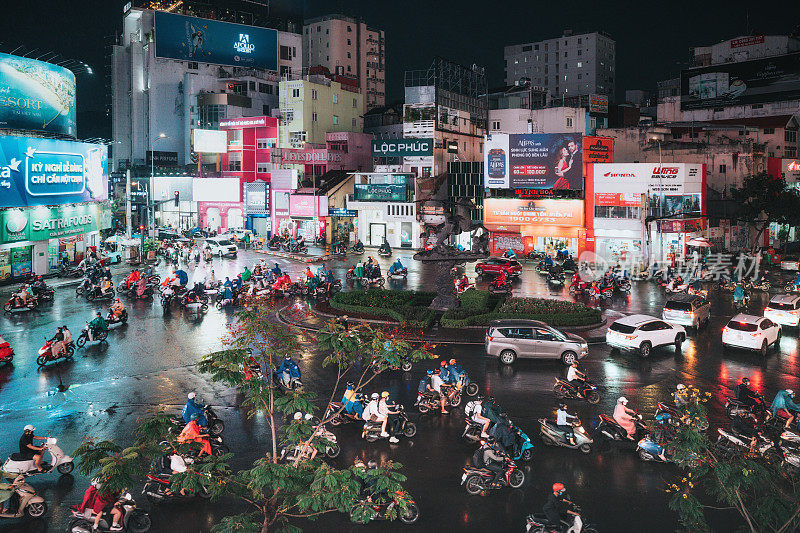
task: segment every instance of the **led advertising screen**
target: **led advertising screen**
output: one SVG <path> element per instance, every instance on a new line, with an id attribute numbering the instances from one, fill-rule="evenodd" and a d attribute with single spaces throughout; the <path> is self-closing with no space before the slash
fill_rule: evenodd
<path id="1" fill-rule="evenodd" d="M 222 130 L 192 129 L 193 139 L 193 151 L 200 153 L 227 153 L 227 132 Z"/>
<path id="2" fill-rule="evenodd" d="M 52 64 L 27 58 L 0 53 L 0 128 L 43 131 L 76 136 L 76 84 L 74 74 L 68 69 Z"/>
<path id="3" fill-rule="evenodd" d="M 156 53 L 158 57 L 225 65 L 251 67 L 277 71 L 278 52 L 277 31 L 273 29 L 255 27 L 179 15 L 160 11 L 155 11 Z"/>
<path id="4" fill-rule="evenodd" d="M 516 188 L 541 189 L 564 189 L 579 190 L 583 188 L 582 154 L 582 135 L 578 134 L 562 133 L 564 134 L 494 134 L 485 136 L 484 187 L 489 188 L 501 189 Z"/>
<path id="5" fill-rule="evenodd" d="M 0 208 L 75 203 L 106 200 L 108 196 L 108 161 L 107 146 L 103 145 L 60 140 L 9 136 L 0 138 Z"/>

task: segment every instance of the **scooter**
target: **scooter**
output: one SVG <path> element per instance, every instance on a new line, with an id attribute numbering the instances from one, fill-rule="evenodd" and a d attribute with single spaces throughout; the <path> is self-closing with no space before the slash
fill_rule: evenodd
<path id="1" fill-rule="evenodd" d="M 204 405 L 204 415 L 206 419 L 208 435 L 215 437 L 221 435 L 225 428 L 224 422 L 218 417 L 213 409 L 210 405 Z M 170 428 L 170 432 L 177 434 L 176 435 L 180 433 L 186 425 L 186 423 L 181 415 L 177 415 L 171 418 L 172 427 Z"/>
<path id="2" fill-rule="evenodd" d="M 720 453 L 732 456 L 737 455 L 751 451 L 751 440 L 748 436 L 741 435 L 732 430 L 725 430 L 722 428 L 718 428 L 718 438 L 715 444 L 716 448 Z M 774 443 L 759 434 L 756 438 L 755 449 L 752 451 L 757 451 L 760 455 L 764 456 L 771 451 L 775 452 Z"/>
<path id="3" fill-rule="evenodd" d="M 477 395 L 479 391 L 479 387 L 477 383 L 471 381 L 468 375 L 464 371 L 455 383 L 454 387 L 459 393 L 464 393 L 468 396 L 473 397 Z"/>
<path id="4" fill-rule="evenodd" d="M 392 256 L 392 250 L 390 247 L 386 246 L 381 246 L 378 251 L 378 255 L 381 257 L 388 257 Z"/>
<path id="5" fill-rule="evenodd" d="M 122 314 L 118 317 L 110 310 L 105 320 L 108 326 L 119 324 L 126 324 L 128 319 L 128 314 L 126 309 L 123 309 Z"/>
<path id="6" fill-rule="evenodd" d="M 573 515 L 572 523 L 562 519 L 560 524 L 552 524 L 544 514 L 536 514 L 528 515 L 526 522 L 526 533 L 547 533 L 553 531 L 564 531 L 571 533 L 578 531 L 582 533 L 598 533 L 597 527 L 593 524 L 584 524 L 581 514 L 581 509 L 576 505 L 570 503 L 569 508 Z"/>
<path id="7" fill-rule="evenodd" d="M 152 528 L 152 521 L 148 514 L 144 511 L 138 508 L 130 493 L 126 493 L 120 497 L 123 512 L 122 521 L 123 527 L 121 531 L 129 533 L 147 533 Z M 104 514 L 98 525 L 98 529 L 93 529 L 93 525 L 94 517 L 88 508 L 85 513 L 78 513 L 73 511 L 71 520 L 67 529 L 68 533 L 111 533 L 111 518 L 110 514 Z"/>
<path id="8" fill-rule="evenodd" d="M 410 422 L 403 406 L 397 406 L 398 412 L 398 431 L 397 436 L 401 435 L 410 438 L 415 437 L 417 430 L 416 425 L 412 422 Z M 381 435 L 382 422 L 365 421 L 362 434 L 362 438 L 366 439 L 369 442 L 374 442 L 380 439 L 387 438 Z"/>
<path id="9" fill-rule="evenodd" d="M 670 417 L 670 421 L 675 424 L 687 424 L 687 416 L 673 404 L 665 402 L 658 402 L 656 411 L 655 412 L 655 416 L 664 413 L 668 414 Z M 706 431 L 709 427 L 707 418 L 702 421 L 703 422 L 698 423 L 697 428 L 702 431 Z"/>
<path id="10" fill-rule="evenodd" d="M 491 283 L 490 281 L 488 288 L 489 292 L 495 294 L 499 293 L 504 294 L 512 294 L 512 287 L 510 279 L 501 284 L 495 283 L 494 279 Z"/>
<path id="11" fill-rule="evenodd" d="M 41 301 L 52 301 L 54 298 L 54 289 L 46 285 L 42 285 L 38 287 L 36 285 L 32 285 L 31 288 L 34 296 Z"/>
<path id="12" fill-rule="evenodd" d="M 291 376 L 288 384 L 284 383 L 280 376 L 279 376 L 276 370 L 273 374 L 273 384 L 276 386 L 281 388 L 286 391 L 292 391 L 301 389 L 303 386 L 302 380 L 298 377 Z"/>
<path id="13" fill-rule="evenodd" d="M 354 254 L 358 254 L 359 255 L 364 253 L 364 248 L 363 244 L 359 246 L 359 243 L 356 243 L 351 249 Z"/>
<path id="14" fill-rule="evenodd" d="M 82 277 L 84 274 L 84 269 L 80 267 L 76 266 L 70 267 L 66 266 L 62 266 L 57 273 L 57 276 L 61 278 L 67 277 L 72 278 Z"/>
<path id="15" fill-rule="evenodd" d="M 65 345 L 62 352 L 58 355 L 54 354 L 52 349 L 54 342 L 47 339 L 45 345 L 39 349 L 37 359 L 37 364 L 41 367 L 47 363 L 61 359 L 71 359 L 74 355 L 74 346 L 70 343 Z"/>
<path id="16" fill-rule="evenodd" d="M 370 500 L 362 500 L 358 503 L 354 505 L 351 511 L 351 517 L 354 510 L 362 506 L 368 505 L 373 509 L 374 514 L 370 520 L 388 520 L 390 516 L 396 515 L 404 524 L 413 524 L 418 520 L 420 513 L 419 508 L 413 499 L 406 497 L 406 510 L 396 509 L 397 505 L 393 499 L 390 503 L 377 503 Z"/>
<path id="17" fill-rule="evenodd" d="M 623 293 L 623 294 L 630 293 L 631 289 L 631 284 L 630 280 L 626 277 L 615 277 L 613 281 L 612 286 L 614 292 Z"/>
<path id="18" fill-rule="evenodd" d="M 598 404 L 600 396 L 597 391 L 597 387 L 588 380 L 583 381 L 579 383 L 580 388 L 576 389 L 571 383 L 566 380 L 556 377 L 553 391 L 557 398 L 584 399 L 591 404 Z"/>
<path id="19" fill-rule="evenodd" d="M 582 294 L 588 292 L 590 288 L 590 284 L 582 280 L 580 281 L 574 281 L 570 284 L 569 289 L 570 294 Z"/>
<path id="20" fill-rule="evenodd" d="M 439 409 L 441 405 L 439 398 L 431 394 L 418 394 L 415 404 L 421 414 L 422 414 Z M 450 389 L 445 395 L 445 407 L 458 407 L 462 400 L 460 392 L 451 387 Z"/>
<path id="21" fill-rule="evenodd" d="M 476 287 L 475 283 L 468 283 L 465 285 L 461 285 L 458 280 L 454 280 L 455 287 L 456 289 L 456 293 L 460 295 L 469 290 L 474 290 Z"/>
<path id="22" fill-rule="evenodd" d="M 155 461 L 151 470 L 147 477 L 142 493 L 153 505 L 167 501 L 186 500 L 196 497 L 204 499 L 208 499 L 212 496 L 205 488 L 201 486 L 201 490 L 190 494 L 181 495 L 179 490 L 170 490 L 170 484 L 172 473 L 170 465 L 170 456 L 165 456 L 160 459 Z M 183 459 L 188 463 L 193 462 L 192 457 Z"/>
<path id="23" fill-rule="evenodd" d="M 82 280 L 75 290 L 76 294 L 76 297 L 81 296 L 85 293 L 91 290 L 92 286 L 91 280 L 87 277 Z"/>
<path id="24" fill-rule="evenodd" d="M 10 344 L 6 342 L 0 336 L 0 364 L 12 364 L 14 355 L 14 351 Z"/>
<path id="25" fill-rule="evenodd" d="M 51 459 L 51 463 L 43 462 L 42 465 L 43 471 L 39 471 L 36 467 L 33 459 L 25 459 L 18 453 L 13 453 L 5 462 L 2 467 L 2 471 L 29 476 L 44 473 L 48 473 L 55 469 L 61 474 L 70 474 L 73 470 L 75 465 L 72 457 L 65 454 L 57 444 L 57 439 L 52 437 L 47 437 L 44 445 L 45 449 L 50 455 Z"/>
<path id="26" fill-rule="evenodd" d="M 593 426 L 595 437 L 599 436 L 610 441 L 629 442 L 635 442 L 637 437 L 645 435 L 648 431 L 642 420 L 641 415 L 637 415 L 634 419 L 635 431 L 633 438 L 629 438 L 627 430 L 620 425 L 614 418 L 605 414 L 600 414 L 597 418 L 597 423 L 593 422 Z"/>
<path id="27" fill-rule="evenodd" d="M 14 306 L 14 300 L 13 298 L 6 303 L 4 307 L 4 312 L 8 314 L 13 314 L 30 311 L 34 309 L 38 306 L 38 299 L 34 296 L 30 296 L 25 304 Z"/>
<path id="28" fill-rule="evenodd" d="M 361 285 L 366 288 L 370 286 L 374 286 L 383 287 L 385 284 L 385 280 L 382 276 L 375 278 L 370 278 L 364 277 L 360 279 Z"/>
<path id="29" fill-rule="evenodd" d="M 733 418 L 741 415 L 752 414 L 756 415 L 759 420 L 764 421 L 769 410 L 762 397 L 758 396 L 759 400 L 755 405 L 746 404 L 734 398 L 729 398 L 726 400 L 725 409 L 726 413 L 729 418 Z"/>
<path id="30" fill-rule="evenodd" d="M 98 332 L 95 338 L 89 339 L 89 324 L 88 322 L 81 332 L 81 333 L 76 341 L 76 343 L 79 348 L 84 346 L 88 341 L 107 342 L 108 330 Z"/>
<path id="31" fill-rule="evenodd" d="M 407 267 L 403 267 L 403 268 L 394 272 L 393 273 L 390 269 L 387 273 L 388 278 L 390 279 L 393 277 L 399 277 L 406 278 L 408 273 Z"/>
<path id="32" fill-rule="evenodd" d="M 336 435 L 331 432 L 326 430 L 324 426 L 320 426 L 315 435 L 327 441 L 324 452 L 327 457 L 332 459 L 338 456 L 341 450 L 340 446 L 338 445 Z M 286 447 L 282 448 L 280 452 L 279 459 L 289 462 L 296 461 L 302 450 L 302 443 Z"/>
<path id="33" fill-rule="evenodd" d="M 637 452 L 641 460 L 646 461 L 665 462 L 660 456 L 664 448 L 656 442 L 652 440 L 648 436 L 640 440 L 637 444 Z M 698 457 L 692 455 L 681 461 L 675 459 L 670 452 L 668 446 L 664 454 L 668 463 L 679 463 L 686 462 L 687 466 L 691 469 L 699 467 L 700 461 Z"/>
<path id="34" fill-rule="evenodd" d="M 346 273 L 346 279 L 348 280 L 352 280 L 356 278 L 355 272 L 356 268 L 356 266 L 354 265 L 350 267 Z"/>
<path id="35" fill-rule="evenodd" d="M 550 284 L 560 286 L 564 285 L 565 279 L 563 272 L 550 272 L 547 274 L 546 281 Z"/>
<path id="36" fill-rule="evenodd" d="M 494 481 L 495 473 L 488 469 L 484 468 L 475 467 L 471 465 L 464 467 L 464 472 L 462 475 L 461 485 L 465 486 L 467 493 L 471 495 L 477 495 L 489 489 L 498 489 L 504 487 L 519 488 L 524 484 L 525 478 L 525 473 L 519 469 L 514 461 L 507 457 L 504 465 L 506 469 L 504 476 L 500 477 L 498 481 Z"/>
<path id="37" fill-rule="evenodd" d="M 8 512 L 0 512 L 0 518 L 12 518 L 12 519 L 25 517 L 32 518 L 39 518 L 45 515 L 47 511 L 47 505 L 43 497 L 36 494 L 35 489 L 30 485 L 24 482 L 24 476 L 20 475 L 12 482 L 12 489 L 16 495 L 16 499 L 13 495 Z"/>
<path id="38" fill-rule="evenodd" d="M 325 420 L 330 418 L 329 423 L 334 427 L 353 422 L 363 423 L 364 419 L 355 412 L 349 413 L 343 408 L 344 404 L 340 402 L 331 402 L 325 414 Z M 363 406 L 363 394 L 357 393 L 353 401 L 359 401 Z"/>
<path id="39" fill-rule="evenodd" d="M 593 440 L 582 426 L 579 419 L 574 419 L 572 424 L 574 427 L 573 431 L 575 443 L 572 444 L 567 441 L 564 431 L 558 427 L 554 421 L 548 420 L 543 418 L 539 419 L 540 427 L 540 434 L 545 445 L 566 447 L 572 449 L 577 449 L 586 454 L 590 453 L 592 449 Z"/>

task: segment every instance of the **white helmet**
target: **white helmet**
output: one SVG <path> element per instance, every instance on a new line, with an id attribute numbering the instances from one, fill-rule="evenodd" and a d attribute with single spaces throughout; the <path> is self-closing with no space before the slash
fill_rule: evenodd
<path id="1" fill-rule="evenodd" d="M 628 403 L 628 399 L 626 397 L 622 396 L 623 397 L 619 397 L 617 403 L 621 403 L 626 404 Z"/>
<path id="2" fill-rule="evenodd" d="M 294 414 L 294 420 L 301 420 L 303 416 L 301 412 L 300 413 L 299 411 Z"/>
<path id="3" fill-rule="evenodd" d="M 789 395 L 794 396 L 794 391 L 791 389 L 786 389 L 786 391 Z"/>
<path id="4" fill-rule="evenodd" d="M 29 424 L 24 427 L 24 431 L 34 431 L 35 429 L 36 428 L 32 425 Z"/>
<path id="5" fill-rule="evenodd" d="M 190 399 L 192 400 L 196 398 L 196 393 L 194 392 L 190 392 L 188 395 L 188 399 Z"/>
<path id="6" fill-rule="evenodd" d="M 685 385 L 684 385 L 681 383 L 680 383 L 676 385 L 676 389 L 678 390 L 682 390 L 685 389 Z"/>
<path id="7" fill-rule="evenodd" d="M 371 399 L 374 400 L 378 400 L 380 397 L 378 393 L 372 393 L 371 395 Z"/>

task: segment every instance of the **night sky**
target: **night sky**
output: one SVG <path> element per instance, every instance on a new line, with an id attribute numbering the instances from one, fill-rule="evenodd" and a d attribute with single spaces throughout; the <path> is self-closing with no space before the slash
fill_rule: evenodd
<path id="1" fill-rule="evenodd" d="M 386 30 L 388 61 L 387 82 L 390 100 L 402 101 L 403 72 L 407 69 L 427 68 L 435 54 L 466 65 L 476 63 L 486 67 L 490 88 L 504 83 L 502 50 L 505 45 L 560 36 L 565 28 L 576 33 L 601 30 L 610 34 L 617 42 L 617 100 L 623 98 L 625 89 L 654 89 L 656 81 L 674 76 L 687 61 L 689 47 L 709 44 L 747 33 L 787 34 L 800 24 L 800 1 L 755 3 L 708 1 L 633 2 L 593 1 L 553 2 L 522 0 L 515 1 L 433 0 L 306 0 L 306 16 L 314 16 L 337 12 L 364 17 L 369 24 Z M 120 31 L 123 0 L 33 0 L 29 3 L 13 2 L 6 6 L 0 19 L 0 51 L 9 52 L 21 44 L 29 50 L 51 51 L 89 63 L 95 70 L 95 76 L 78 75 L 78 134 L 81 138 L 110 136 L 110 118 L 105 118 L 106 59 L 104 55 L 104 37 Z"/>

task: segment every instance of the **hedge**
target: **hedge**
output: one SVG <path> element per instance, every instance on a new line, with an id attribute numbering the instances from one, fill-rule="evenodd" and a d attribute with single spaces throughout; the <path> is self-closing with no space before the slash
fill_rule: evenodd
<path id="1" fill-rule="evenodd" d="M 501 300 L 494 306 L 486 305 L 487 312 L 480 313 L 464 308 L 452 310 L 445 313 L 440 320 L 442 326 L 448 328 L 457 328 L 474 325 L 483 326 L 488 326 L 491 321 L 502 319 L 524 319 L 539 320 L 555 327 L 573 327 L 591 325 L 600 322 L 601 318 L 600 311 L 579 303 L 560 300 L 532 298 L 510 298 Z"/>
<path id="2" fill-rule="evenodd" d="M 330 306 L 340 311 L 386 317 L 405 325 L 422 328 L 429 328 L 435 319 L 435 312 L 428 308 L 436 293 L 409 291 L 389 291 L 378 289 L 371 289 L 365 292 L 359 291 L 339 292 L 330 300 Z"/>

